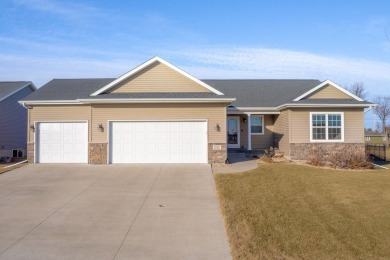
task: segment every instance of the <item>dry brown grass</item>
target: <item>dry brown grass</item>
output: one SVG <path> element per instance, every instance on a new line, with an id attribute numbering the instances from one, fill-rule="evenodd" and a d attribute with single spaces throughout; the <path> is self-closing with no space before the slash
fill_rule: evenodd
<path id="1" fill-rule="evenodd" d="M 284 164 L 263 164 L 258 169 L 244 173 L 234 174 L 216 174 L 215 178 L 221 206 L 225 219 L 232 252 L 234 259 L 390 259 L 390 171 L 383 170 L 371 171 L 349 171 L 322 169 L 300 165 Z"/>

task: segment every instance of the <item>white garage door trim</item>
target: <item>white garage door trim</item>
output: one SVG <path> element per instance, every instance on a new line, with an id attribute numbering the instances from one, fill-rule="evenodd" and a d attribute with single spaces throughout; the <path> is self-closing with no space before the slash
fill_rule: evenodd
<path id="1" fill-rule="evenodd" d="M 208 141 L 209 137 L 208 128 L 208 120 L 206 119 L 181 119 L 179 120 L 108 120 L 107 123 L 108 128 L 107 135 L 108 144 L 107 147 L 107 162 L 108 164 L 112 164 L 113 155 L 112 146 L 112 123 L 119 122 L 202 122 L 206 124 L 205 127 L 206 134 L 205 139 L 205 154 L 202 162 L 199 163 L 208 163 Z M 145 162 L 148 163 L 154 163 L 152 162 Z"/>
<path id="2" fill-rule="evenodd" d="M 86 149 L 85 154 L 85 158 L 79 163 L 88 163 L 88 152 L 89 132 L 89 124 L 88 120 L 53 120 L 51 121 L 34 121 L 34 163 L 40 163 L 39 153 L 40 155 L 39 148 L 40 150 L 39 143 L 40 143 L 39 136 L 40 131 L 39 127 L 41 123 L 84 123 L 86 124 L 85 135 L 85 142 L 84 144 Z"/>

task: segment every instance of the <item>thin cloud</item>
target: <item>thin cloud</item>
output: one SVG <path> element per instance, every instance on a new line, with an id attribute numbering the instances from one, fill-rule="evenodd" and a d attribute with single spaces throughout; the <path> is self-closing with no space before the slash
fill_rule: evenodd
<path id="1" fill-rule="evenodd" d="M 61 1 L 45 0 L 14 0 L 13 2 L 17 5 L 22 6 L 27 8 L 44 12 L 49 13 L 54 15 L 58 15 L 64 18 L 72 20 L 78 20 L 83 19 L 89 16 L 100 16 L 105 14 L 93 6 L 85 4 L 74 3 L 67 1 L 59 2 Z"/>
<path id="2" fill-rule="evenodd" d="M 381 81 L 390 82 L 390 63 L 361 59 L 354 59 L 346 57 L 341 57 L 286 50 L 261 48 L 242 48 L 220 47 L 218 48 L 206 48 L 174 51 L 166 53 L 174 57 L 179 57 L 188 63 L 192 63 L 187 67 L 203 67 L 216 69 L 221 72 L 218 76 L 226 78 L 240 78 L 244 77 L 257 78 L 307 78 L 330 79 L 343 82 L 366 81 Z"/>
<path id="3" fill-rule="evenodd" d="M 102 56 L 96 55 L 92 58 L 72 58 L 65 55 L 42 56 L 14 55 L 0 52 L 0 67 L 4 68 L 0 72 L 0 77 L 4 80 L 33 80 L 39 86 L 53 78 L 102 77 L 115 77 L 122 74 L 155 55 L 159 55 L 195 76 L 202 79 L 209 78 L 219 78 L 223 79 L 232 78 L 271 78 L 292 79 L 296 78 L 305 79 L 317 79 L 321 80 L 330 79 L 344 87 L 357 81 L 363 81 L 368 88 L 371 95 L 388 92 L 388 87 L 390 83 L 390 63 L 325 55 L 303 52 L 275 49 L 255 48 L 222 47 L 206 48 L 200 47 L 196 48 L 177 50 L 167 50 L 145 49 L 141 52 L 132 52 L 125 55 L 112 55 Z M 92 48 L 91 52 L 101 52 Z"/>
<path id="4" fill-rule="evenodd" d="M 46 53 L 55 53 L 64 55 L 75 54 L 85 54 L 90 55 L 88 54 L 98 55 L 104 57 L 121 57 L 123 58 L 127 56 L 127 53 L 123 52 L 118 52 L 98 49 L 82 47 L 74 45 L 69 45 L 71 44 L 65 42 L 63 43 L 47 43 L 43 41 L 39 42 L 30 40 L 26 41 L 26 39 L 24 38 L 4 37 L 0 36 L 0 42 L 9 46 L 11 45 L 21 47 L 24 49 L 30 49 L 38 52 L 42 50 Z"/>
<path id="5" fill-rule="evenodd" d="M 29 56 L 8 55 L 0 53 L 0 65 L 3 69 L 0 72 L 0 76 L 1 80 L 6 81 L 26 80 L 33 81 L 38 88 L 53 78 L 94 78 L 117 77 L 131 69 L 141 62 L 136 56 L 128 60 L 114 59 L 100 60 L 59 57 L 47 58 L 43 57 Z"/>

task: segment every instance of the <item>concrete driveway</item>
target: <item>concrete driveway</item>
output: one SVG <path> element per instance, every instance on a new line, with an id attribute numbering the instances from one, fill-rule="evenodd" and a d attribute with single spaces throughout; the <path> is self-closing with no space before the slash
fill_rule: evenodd
<path id="1" fill-rule="evenodd" d="M 0 175 L 0 259 L 158 259 L 231 259 L 230 252 L 216 195 L 214 182 L 209 165 L 60 165 L 30 165 Z"/>

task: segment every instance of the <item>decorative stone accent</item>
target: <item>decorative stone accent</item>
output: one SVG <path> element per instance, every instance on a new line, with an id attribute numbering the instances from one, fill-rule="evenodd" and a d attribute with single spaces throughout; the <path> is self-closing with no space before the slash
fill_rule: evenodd
<path id="1" fill-rule="evenodd" d="M 359 151 L 357 150 L 365 151 L 365 144 L 363 143 L 294 143 L 290 144 L 290 155 L 292 159 L 299 160 L 308 160 L 312 154 L 313 150 L 316 149 L 320 149 L 324 152 L 324 156 L 327 157 L 331 152 L 336 151 L 341 151 L 345 149 L 352 148 L 357 151 Z"/>
<path id="2" fill-rule="evenodd" d="M 212 164 L 215 163 L 225 163 L 225 161 L 227 157 L 227 150 L 226 143 L 209 143 L 208 146 L 208 163 Z"/>
<path id="3" fill-rule="evenodd" d="M 89 164 L 107 164 L 107 143 L 89 143 Z"/>
<path id="4" fill-rule="evenodd" d="M 34 143 L 27 143 L 27 157 L 28 163 L 34 163 Z"/>

